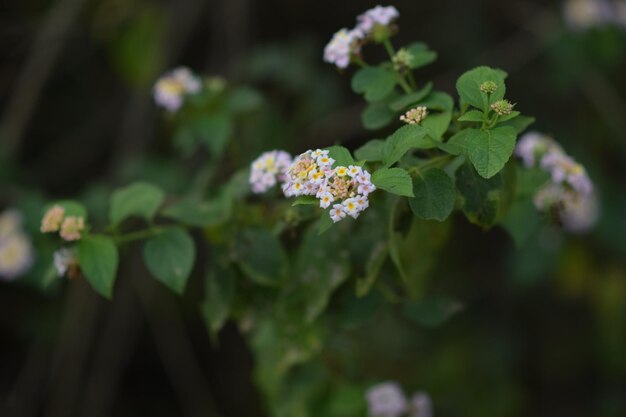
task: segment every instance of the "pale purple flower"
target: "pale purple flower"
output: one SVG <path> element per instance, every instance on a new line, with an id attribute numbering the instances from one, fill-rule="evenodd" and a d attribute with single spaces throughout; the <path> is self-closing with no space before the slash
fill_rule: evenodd
<path id="1" fill-rule="evenodd" d="M 343 28 L 334 34 L 330 42 L 326 46 L 324 50 L 324 61 L 335 65 L 339 68 L 343 69 L 348 67 L 350 63 L 352 55 L 357 55 L 360 51 L 360 42 L 363 37 L 363 33 L 357 29 L 350 30 Z"/>
<path id="2" fill-rule="evenodd" d="M 251 164 L 251 171 L 249 180 L 254 193 L 263 193 L 278 183 L 285 180 L 286 171 L 292 163 L 292 158 L 290 154 L 284 151 L 279 150 L 275 150 L 264 153 Z"/>
<path id="3" fill-rule="evenodd" d="M 3 236 L 7 236 L 17 232 L 21 231 L 22 223 L 22 216 L 20 212 L 15 209 L 7 209 L 0 214 L 0 239 Z"/>
<path id="4" fill-rule="evenodd" d="M 407 400 L 400 386 L 395 382 L 383 382 L 368 389 L 366 393 L 366 398 L 368 405 L 368 409 L 370 417 L 401 417 L 408 409 Z"/>
<path id="5" fill-rule="evenodd" d="M 164 108 L 170 112 L 175 112 L 180 109 L 184 101 L 184 96 L 188 94 L 193 94 L 197 93 L 201 90 L 202 86 L 201 80 L 186 67 L 179 67 L 165 74 L 158 79 L 153 88 L 153 94 L 156 104 Z"/>
<path id="6" fill-rule="evenodd" d="M 28 236 L 20 231 L 9 234 L 0 237 L 0 279 L 7 281 L 13 280 L 27 272 L 34 262 L 34 251 L 30 240 Z"/>
<path id="7" fill-rule="evenodd" d="M 521 159 L 524 166 L 529 167 L 535 166 L 536 163 L 547 153 L 563 153 L 562 148 L 551 138 L 541 133 L 532 131 L 521 136 L 516 146 L 515 155 Z"/>
<path id="8" fill-rule="evenodd" d="M 600 26 L 612 23 L 614 19 L 613 3 L 609 0 L 566 0 L 563 5 L 563 17 L 568 27 L 574 30 L 585 30 L 593 27 Z"/>
<path id="9" fill-rule="evenodd" d="M 560 214 L 560 218 L 563 228 L 573 233 L 581 233 L 590 229 L 597 221 L 599 213 L 598 202 L 595 194 L 587 197 L 580 196 L 577 198 L 569 198 L 563 205 Z"/>
<path id="10" fill-rule="evenodd" d="M 432 404 L 429 395 L 425 392 L 420 391 L 415 393 L 411 398 L 410 404 L 411 410 L 410 417 L 433 417 Z"/>
<path id="11" fill-rule="evenodd" d="M 365 12 L 357 17 L 357 29 L 361 30 L 363 33 L 368 34 L 373 30 L 376 25 L 387 26 L 391 24 L 393 20 L 397 19 L 399 16 L 398 10 L 393 6 L 389 6 L 385 7 L 379 5 Z"/>
<path id="12" fill-rule="evenodd" d="M 570 157 L 559 152 L 550 152 L 543 157 L 541 163 L 541 167 L 545 170 L 551 173 L 551 178 L 554 183 L 559 183 L 566 182 L 578 193 L 587 196 L 591 194 L 593 190 L 593 186 L 583 166 L 577 163 Z"/>

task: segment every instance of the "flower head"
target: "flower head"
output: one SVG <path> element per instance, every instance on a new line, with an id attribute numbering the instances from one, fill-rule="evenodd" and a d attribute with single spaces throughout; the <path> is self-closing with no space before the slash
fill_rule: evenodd
<path id="1" fill-rule="evenodd" d="M 394 67 L 397 71 L 401 71 L 406 69 L 410 66 L 413 59 L 414 59 L 414 55 L 405 48 L 400 48 L 393 57 L 392 60 Z"/>
<path id="2" fill-rule="evenodd" d="M 428 114 L 428 109 L 424 106 L 419 106 L 409 110 L 404 114 L 400 116 L 400 120 L 408 124 L 418 124 L 425 119 Z"/>
<path id="3" fill-rule="evenodd" d="M 498 86 L 494 81 L 486 81 L 481 84 L 479 88 L 481 92 L 488 94 L 492 94 L 497 90 Z"/>
<path id="4" fill-rule="evenodd" d="M 48 209 L 44 215 L 40 228 L 41 233 L 54 232 L 59 231 L 62 222 L 65 215 L 65 210 L 62 206 L 58 205 L 54 205 Z"/>
<path id="5" fill-rule="evenodd" d="M 507 100 L 502 99 L 504 100 L 499 100 L 492 104 L 491 108 L 494 112 L 500 116 L 502 116 L 509 115 L 513 110 L 514 104 L 511 103 Z"/>
<path id="6" fill-rule="evenodd" d="M 78 240 L 82 237 L 81 233 L 84 229 L 85 225 L 84 222 L 84 218 L 81 216 L 67 216 L 64 220 L 61 226 L 60 235 L 64 240 L 69 241 L 73 241 Z"/>
<path id="7" fill-rule="evenodd" d="M 344 28 L 334 34 L 331 40 L 326 46 L 324 50 L 324 61 L 335 65 L 339 68 L 343 69 L 348 67 L 351 61 L 351 56 L 356 55 L 360 53 L 361 41 L 364 37 L 362 31 L 358 29 L 349 30 Z"/>
<path id="8" fill-rule="evenodd" d="M 389 6 L 385 7 L 380 5 L 368 10 L 357 17 L 357 29 L 368 35 L 374 31 L 377 26 L 388 27 L 393 21 L 399 17 L 399 11 L 393 6 Z"/>
<path id="9" fill-rule="evenodd" d="M 411 412 L 410 417 L 432 417 L 433 414 L 432 409 L 432 403 L 430 398 L 428 394 L 424 392 L 420 391 L 413 394 L 411 398 L 410 403 Z"/>
<path id="10" fill-rule="evenodd" d="M 523 164 L 527 167 L 532 167 L 548 153 L 564 153 L 563 149 L 551 138 L 543 134 L 536 132 L 529 132 L 520 137 L 515 150 L 515 154 L 522 159 Z"/>
<path id="11" fill-rule="evenodd" d="M 402 390 L 398 384 L 394 382 L 385 382 L 376 385 L 368 389 L 366 393 L 366 398 L 368 405 L 369 415 L 373 417 L 399 417 L 407 411 L 408 407 L 407 400 Z"/>
<path id="12" fill-rule="evenodd" d="M 265 192 L 270 188 L 276 185 L 277 181 L 283 181 L 287 168 L 291 165 L 292 161 L 291 155 L 284 151 L 276 150 L 264 153 L 252 163 L 249 181 L 252 186 L 253 193 L 261 193 Z"/>
<path id="13" fill-rule="evenodd" d="M 199 78 L 192 73 L 187 67 L 179 67 L 165 74 L 158 79 L 153 88 L 153 94 L 156 104 L 164 108 L 170 112 L 176 112 L 182 106 L 185 95 L 198 93 L 202 89 L 202 84 Z"/>
<path id="14" fill-rule="evenodd" d="M 0 239 L 3 236 L 7 236 L 21 231 L 22 223 L 22 217 L 21 213 L 14 209 L 8 209 L 0 214 Z"/>
<path id="15" fill-rule="evenodd" d="M 26 234 L 19 231 L 0 237 L 0 278 L 7 280 L 12 280 L 23 274 L 29 270 L 34 260 L 34 251 L 30 240 Z"/>

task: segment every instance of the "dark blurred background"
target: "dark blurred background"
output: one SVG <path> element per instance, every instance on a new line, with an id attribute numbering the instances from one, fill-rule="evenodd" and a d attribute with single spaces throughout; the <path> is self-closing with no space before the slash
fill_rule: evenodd
<path id="1" fill-rule="evenodd" d="M 401 379 L 404 365 L 411 362 L 416 375 L 409 379 L 432 394 L 437 416 L 590 416 L 617 417 L 626 415 L 626 167 L 626 25 L 606 24 L 577 29 L 565 24 L 562 2 L 528 1 L 395 1 L 401 15 L 395 45 L 422 40 L 439 53 L 439 61 L 419 73 L 422 80 L 432 79 L 438 89 L 454 94 L 454 80 L 467 69 L 484 64 L 508 71 L 507 95 L 523 113 L 536 117 L 535 129 L 551 134 L 589 171 L 601 201 L 601 219 L 588 235 L 567 237 L 549 230 L 524 248 L 517 249 L 501 229 L 484 232 L 456 218 L 454 237 L 444 250 L 451 264 L 435 268 L 437 285 L 464 301 L 465 311 L 441 327 L 416 331 L 415 341 L 372 344 L 361 365 L 382 379 Z M 171 156 L 170 130 L 150 98 L 153 81 L 165 70 L 183 64 L 200 73 L 222 76 L 234 83 L 251 83 L 274 104 L 271 117 L 265 119 L 255 151 L 268 150 L 278 142 L 295 152 L 340 141 L 352 150 L 381 133 L 364 131 L 358 119 L 364 104 L 349 89 L 349 76 L 322 62 L 322 48 L 338 28 L 353 26 L 355 16 L 378 3 L 369 1 L 187 0 L 5 0 L 0 2 L 0 137 L 7 156 L 2 163 L 2 205 L 17 204 L 22 189 L 36 190 L 43 198 L 78 196 L 94 211 L 105 210 L 107 189 L 142 176 L 162 183 L 171 193 L 183 189 L 191 173 L 166 162 Z M 264 416 L 262 401 L 252 382 L 253 357 L 236 326 L 229 324 L 220 334 L 219 343 L 212 343 L 197 312 L 201 284 L 192 280 L 183 300 L 151 281 L 139 261 L 126 258 L 114 301 L 101 300 L 84 282 L 71 282 L 54 291 L 40 292 L 35 286 L 0 283 L 0 416 Z M 376 323 L 392 339 L 412 329 L 382 319 Z"/>

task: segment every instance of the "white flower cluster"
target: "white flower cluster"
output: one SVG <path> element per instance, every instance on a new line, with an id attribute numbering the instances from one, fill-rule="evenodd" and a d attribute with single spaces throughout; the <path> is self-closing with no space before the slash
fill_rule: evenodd
<path id="1" fill-rule="evenodd" d="M 377 27 L 389 27 L 394 20 L 399 16 L 398 10 L 392 6 L 385 7 L 381 6 L 376 6 L 357 17 L 357 24 L 355 28 L 351 29 L 342 28 L 334 34 L 331 40 L 326 46 L 324 50 L 324 61 L 333 64 L 342 69 L 346 68 L 350 63 L 352 57 L 359 54 L 362 46 L 371 36 Z"/>
<path id="2" fill-rule="evenodd" d="M 0 214 L 0 279 L 8 280 L 12 280 L 22 275 L 28 271 L 34 262 L 34 251 L 30 240 L 27 234 L 22 230 L 22 216 L 17 210 L 9 209 Z"/>
<path id="3" fill-rule="evenodd" d="M 286 171 L 292 163 L 292 158 L 290 154 L 284 151 L 275 150 L 264 153 L 252 163 L 250 176 L 249 180 L 252 186 L 253 193 L 261 193 L 265 192 L 279 182 L 284 182 Z"/>
<path id="4" fill-rule="evenodd" d="M 53 257 L 53 262 L 58 275 L 58 276 L 63 277 L 69 272 L 69 276 L 72 277 L 73 276 L 73 272 L 77 271 L 78 265 L 77 251 L 76 248 L 66 248 L 64 247 L 54 252 Z"/>
<path id="5" fill-rule="evenodd" d="M 334 166 L 335 160 L 329 156 L 329 150 L 309 150 L 292 160 L 290 155 L 283 151 L 274 151 L 265 153 L 253 162 L 250 179 L 253 192 L 258 193 L 265 191 L 278 182 L 282 183 L 282 191 L 286 197 L 303 196 L 313 196 L 319 199 L 319 206 L 324 209 L 332 207 L 329 214 L 333 221 L 337 222 L 349 215 L 356 219 L 362 211 L 369 207 L 368 195 L 377 189 L 372 182 L 370 173 L 359 166 L 354 165 L 344 166 Z"/>
<path id="6" fill-rule="evenodd" d="M 185 95 L 198 93 L 202 87 L 202 81 L 186 67 L 179 67 L 166 73 L 158 79 L 153 88 L 153 94 L 156 105 L 164 108 L 170 112 L 176 112 L 183 104 Z"/>
<path id="7" fill-rule="evenodd" d="M 563 17 L 567 25 L 574 30 L 584 30 L 594 27 L 610 25 L 626 27 L 626 0 L 565 0 L 563 7 Z"/>
<path id="8" fill-rule="evenodd" d="M 314 151 L 310 150 L 296 157 L 293 163 L 287 171 L 287 177 L 282 188 L 286 197 L 305 195 L 314 196 L 319 199 L 321 208 L 325 209 L 331 206 L 330 215 L 333 222 L 338 222 L 348 215 L 356 219 L 369 205 L 368 195 L 377 188 L 372 184 L 370 173 L 359 166 L 354 165 L 333 167 L 335 160 L 329 156 L 329 151 L 318 149 Z"/>
<path id="9" fill-rule="evenodd" d="M 366 393 L 366 398 L 368 406 L 368 412 L 371 417 L 399 417 L 407 415 L 410 417 L 433 417 L 432 404 L 430 398 L 425 392 L 418 391 L 412 396 L 410 400 L 406 398 L 404 393 L 399 385 L 395 382 L 383 382 L 368 389 Z"/>
<path id="10" fill-rule="evenodd" d="M 584 167 L 569 156 L 562 149 L 552 138 L 536 132 L 529 132 L 521 137 L 517 145 L 515 152 L 527 168 L 537 166 L 551 175 L 551 182 L 540 190 L 533 200 L 538 210 L 545 211 L 554 208 L 558 210 L 560 221 L 567 230 L 574 231 L 584 231 L 591 227 L 597 219 L 597 202 L 594 194 L 593 185 Z"/>

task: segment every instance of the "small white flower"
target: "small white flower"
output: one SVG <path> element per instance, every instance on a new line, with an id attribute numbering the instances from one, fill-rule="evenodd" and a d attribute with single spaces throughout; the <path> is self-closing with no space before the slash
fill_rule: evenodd
<path id="1" fill-rule="evenodd" d="M 344 199 L 343 205 L 344 211 L 349 215 L 355 219 L 358 217 L 361 210 L 361 206 L 358 203 L 356 198 L 350 198 L 345 200 Z"/>
<path id="2" fill-rule="evenodd" d="M 66 248 L 62 248 L 54 252 L 53 257 L 53 262 L 56 270 L 59 277 L 64 277 L 70 267 L 71 266 L 77 264 L 77 258 L 76 251 L 71 249 Z"/>
<path id="3" fill-rule="evenodd" d="M 32 265 L 34 260 L 34 251 L 29 237 L 20 230 L 11 234 L 0 237 L 0 278 L 9 281 L 14 279 L 22 275 L 28 271 Z"/>
<path id="4" fill-rule="evenodd" d="M 399 12 L 395 7 L 391 6 L 384 7 L 379 5 L 368 10 L 357 17 L 357 28 L 367 35 L 373 30 L 376 25 L 389 26 L 393 21 L 399 17 Z"/>
<path id="5" fill-rule="evenodd" d="M 335 223 L 341 220 L 346 217 L 346 214 L 342 205 L 340 204 L 335 204 L 329 213 L 332 220 Z"/>
<path id="6" fill-rule="evenodd" d="M 350 165 L 349 167 L 348 165 L 348 170 L 347 174 L 352 178 L 355 178 L 357 175 L 362 174 L 363 171 L 361 167 L 360 166 Z"/>
<path id="7" fill-rule="evenodd" d="M 329 207 L 331 203 L 335 202 L 334 201 L 334 197 L 330 192 L 326 191 L 322 193 L 318 197 L 320 201 L 320 207 L 325 209 Z"/>
<path id="8" fill-rule="evenodd" d="M 366 171 L 362 171 L 359 175 L 358 173 L 355 178 L 358 183 L 363 184 L 370 184 L 371 182 L 371 177 L 370 173 Z"/>
<path id="9" fill-rule="evenodd" d="M 171 112 L 176 112 L 182 106 L 185 95 L 198 93 L 202 86 L 200 79 L 196 76 L 186 67 L 179 67 L 165 74 L 158 79 L 153 88 L 153 94 L 156 104 Z"/>
<path id="10" fill-rule="evenodd" d="M 357 190 L 359 194 L 361 194 L 365 196 L 367 196 L 372 192 L 376 190 L 376 187 L 371 183 L 360 183 L 358 186 Z"/>
<path id="11" fill-rule="evenodd" d="M 321 156 L 317 158 L 316 163 L 321 166 L 326 167 L 331 167 L 335 161 L 335 160 L 327 155 L 321 155 Z"/>
<path id="12" fill-rule="evenodd" d="M 373 417 L 400 417 L 407 411 L 408 407 L 407 400 L 399 385 L 394 382 L 385 382 L 376 385 L 367 390 L 366 395 L 368 406 L 369 415 Z"/>
<path id="13" fill-rule="evenodd" d="M 360 41 L 363 37 L 362 31 L 357 29 L 350 30 L 343 28 L 334 34 L 330 42 L 326 46 L 324 50 L 324 61 L 335 65 L 339 68 L 346 68 L 349 66 L 351 59 L 351 55 L 357 55 L 360 51 Z"/>
<path id="14" fill-rule="evenodd" d="M 257 158 L 251 165 L 251 170 L 249 180 L 253 193 L 261 193 L 265 192 L 272 187 L 279 181 L 283 180 L 287 170 L 292 163 L 292 159 L 291 155 L 284 151 L 274 150 L 275 151 L 266 152 Z"/>

